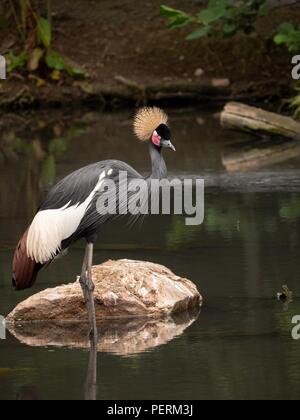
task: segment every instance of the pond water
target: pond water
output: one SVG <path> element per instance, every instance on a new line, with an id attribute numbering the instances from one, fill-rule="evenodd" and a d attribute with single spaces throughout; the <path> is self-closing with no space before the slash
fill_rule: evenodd
<path id="1" fill-rule="evenodd" d="M 204 225 L 196 227 L 186 227 L 182 218 L 177 216 L 151 217 L 138 229 L 130 229 L 118 224 L 104 229 L 96 249 L 95 264 L 109 259 L 128 258 L 151 261 L 164 264 L 178 274 L 195 281 L 204 298 L 204 305 L 198 318 L 175 321 L 176 328 L 156 323 L 157 337 L 163 328 L 165 340 L 137 340 L 134 325 L 128 326 L 132 333 L 123 336 L 121 345 L 108 339 L 98 357 L 97 399 L 298 399 L 300 394 L 300 342 L 291 339 L 292 316 L 300 314 L 299 258 L 300 250 L 300 152 L 296 147 L 293 158 L 280 152 L 271 165 L 257 166 L 248 171 L 230 172 L 226 166 L 226 157 L 242 143 L 249 148 L 249 135 L 222 131 L 215 111 L 184 110 L 170 112 L 177 153 L 167 155 L 170 176 L 203 176 L 206 182 Z M 134 141 L 131 131 L 130 112 L 105 113 L 61 112 L 1 115 L 0 167 L 0 314 L 7 315 L 17 303 L 34 293 L 75 279 L 80 269 L 84 244 L 78 242 L 66 256 L 41 273 L 38 283 L 33 290 L 17 293 L 11 287 L 11 261 L 14 247 L 21 233 L 29 223 L 46 188 L 56 179 L 85 164 L 108 158 L 123 159 L 144 173 L 150 168 L 145 146 Z M 0 341 L 0 399 L 84 399 L 89 353 L 83 349 L 30 346 L 29 340 L 21 342 L 7 332 L 7 339 Z M 277 302 L 276 294 L 285 283 L 294 292 L 294 301 L 288 305 Z"/>

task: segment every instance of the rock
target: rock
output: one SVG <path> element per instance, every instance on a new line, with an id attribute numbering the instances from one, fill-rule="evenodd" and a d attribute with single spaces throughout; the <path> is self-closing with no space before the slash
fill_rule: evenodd
<path id="1" fill-rule="evenodd" d="M 197 77 L 202 77 L 204 74 L 205 73 L 203 69 L 201 68 L 197 68 L 194 73 L 194 76 Z"/>
<path id="2" fill-rule="evenodd" d="M 96 92 L 95 86 L 93 84 L 86 82 L 74 82 L 74 84 L 72 85 L 79 87 L 82 91 L 84 93 L 90 95 L 94 95 Z"/>
<path id="3" fill-rule="evenodd" d="M 191 281 L 179 277 L 163 266 L 151 263 L 127 260 L 109 261 L 101 265 L 93 267 L 93 280 L 95 284 L 95 301 L 97 321 L 110 318 L 149 317 L 156 318 L 201 307 L 202 299 L 196 287 Z M 87 311 L 78 279 L 76 282 L 40 292 L 21 303 L 6 318 L 6 323 L 40 321 L 87 321 Z"/>
<path id="4" fill-rule="evenodd" d="M 159 319 L 151 319 L 139 318 L 122 320 L 120 319 L 107 320 L 98 324 L 99 337 L 97 349 L 100 352 L 112 353 L 124 356 L 144 352 L 167 343 L 176 337 L 180 336 L 195 320 L 200 312 L 197 311 L 193 313 L 186 313 L 170 317 L 166 317 Z M 21 324 L 17 324 L 7 325 L 10 332 L 20 343 L 33 347 L 41 347 L 74 348 L 87 349 L 91 346 L 88 337 L 89 328 L 87 324 L 81 323 L 65 323 L 57 321 L 49 322 L 29 322 Z"/>
<path id="5" fill-rule="evenodd" d="M 231 83 L 229 79 L 225 78 L 214 78 L 211 80 L 212 86 L 213 86 L 217 88 L 225 87 L 229 87 Z"/>
<path id="6" fill-rule="evenodd" d="M 198 124 L 198 125 L 202 126 L 205 125 L 205 119 L 202 117 L 197 117 L 196 120 Z"/>

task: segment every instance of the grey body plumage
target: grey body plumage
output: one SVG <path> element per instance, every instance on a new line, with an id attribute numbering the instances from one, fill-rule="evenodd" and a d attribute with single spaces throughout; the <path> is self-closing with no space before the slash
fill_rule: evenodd
<path id="1" fill-rule="evenodd" d="M 175 150 L 171 142 L 171 134 L 167 124 L 169 118 L 160 108 L 142 108 L 136 115 L 134 122 L 134 131 L 140 141 L 149 141 L 149 150 L 152 166 L 152 171 L 149 176 L 144 177 L 126 163 L 116 160 L 107 160 L 98 162 L 79 169 L 63 179 L 51 188 L 44 201 L 40 207 L 32 223 L 21 238 L 16 249 L 13 262 L 13 285 L 18 291 L 31 287 L 34 283 L 39 271 L 50 263 L 73 243 L 82 238 L 86 239 L 87 245 L 80 278 L 80 282 L 87 305 L 88 312 L 93 338 L 97 337 L 96 319 L 93 295 L 94 286 L 92 280 L 92 271 L 93 245 L 96 240 L 98 232 L 104 224 L 126 213 L 133 195 L 131 189 L 125 190 L 119 178 L 120 172 L 127 174 L 126 186 L 136 179 L 145 180 L 148 187 L 152 179 L 160 180 L 167 177 L 167 168 L 162 153 L 163 148 Z M 110 179 L 115 182 L 117 195 L 116 200 L 118 213 L 101 215 L 97 210 L 97 202 L 103 192 L 101 188 L 104 179 Z M 149 196 L 150 188 L 140 190 L 139 197 L 142 206 L 149 202 Z M 131 217 L 131 221 L 136 221 L 141 215 L 136 213 Z"/>

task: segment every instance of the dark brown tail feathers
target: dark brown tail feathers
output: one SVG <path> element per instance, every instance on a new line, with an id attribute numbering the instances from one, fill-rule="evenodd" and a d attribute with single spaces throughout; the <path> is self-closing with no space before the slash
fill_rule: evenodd
<path id="1" fill-rule="evenodd" d="M 27 249 L 26 244 L 27 240 L 28 230 L 27 230 L 22 237 L 19 242 L 15 251 L 13 262 L 13 268 L 12 283 L 16 290 L 23 290 L 32 287 L 36 280 L 37 275 L 41 268 L 42 268 L 42 264 L 37 263 L 27 256 Z"/>

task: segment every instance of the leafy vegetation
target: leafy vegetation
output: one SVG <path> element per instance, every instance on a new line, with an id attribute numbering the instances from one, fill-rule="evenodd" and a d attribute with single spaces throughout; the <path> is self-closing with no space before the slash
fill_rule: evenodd
<path id="1" fill-rule="evenodd" d="M 16 55 L 12 52 L 11 52 L 7 55 L 8 63 L 9 63 L 7 69 L 8 73 L 9 73 L 15 70 L 21 69 L 25 66 L 28 59 L 28 54 L 25 52 L 20 53 L 22 54 Z"/>
<path id="2" fill-rule="evenodd" d="M 32 0 L 7 0 L 8 12 L 8 18 L 13 19 L 23 44 L 23 50 L 17 55 L 11 52 L 7 55 L 8 67 L 8 73 L 17 70 L 25 69 L 29 72 L 37 72 L 43 75 L 50 71 L 51 78 L 54 80 L 60 80 L 62 72 L 66 72 L 69 76 L 84 77 L 85 74 L 83 70 L 73 67 L 67 63 L 60 53 L 53 49 L 52 44 L 53 33 L 52 16 L 52 0 L 46 0 L 47 12 L 47 17 L 41 16 L 38 11 L 33 5 Z"/>
<path id="3" fill-rule="evenodd" d="M 250 0 L 238 4 L 234 4 L 229 0 L 210 0 L 206 9 L 193 16 L 179 10 L 162 5 L 161 8 L 161 14 L 169 19 L 168 27 L 171 29 L 185 26 L 192 23 L 198 27 L 186 37 L 189 41 L 201 38 L 205 36 L 216 36 L 227 37 L 235 35 L 239 31 L 249 34 L 255 30 L 255 22 L 258 17 L 266 15 L 269 10 L 265 0 Z"/>
<path id="4" fill-rule="evenodd" d="M 265 16 L 272 10 L 267 4 L 266 0 L 251 0 L 235 3 L 231 0 L 209 0 L 207 7 L 195 15 L 187 14 L 186 12 L 163 5 L 161 7 L 161 14 L 168 19 L 168 28 L 171 29 L 192 25 L 197 27 L 185 38 L 188 40 L 196 40 L 205 37 L 220 37 L 224 38 L 233 36 L 239 32 L 241 32 L 247 35 L 255 31 L 255 26 L 256 20 L 260 17 Z M 283 22 L 278 26 L 277 33 L 270 37 L 276 45 L 286 47 L 288 51 L 292 53 L 300 51 L 300 23 L 297 27 L 290 22 Z M 296 88 L 298 94 L 289 100 L 284 101 L 293 112 L 296 119 L 300 119 L 300 88 Z"/>
<path id="5" fill-rule="evenodd" d="M 289 99 L 286 101 L 288 104 L 289 109 L 291 110 L 295 119 L 300 119 L 300 87 L 296 87 L 294 91 L 298 92 L 295 96 L 290 99 Z"/>
<path id="6" fill-rule="evenodd" d="M 297 29 L 292 23 L 284 22 L 279 26 L 277 35 L 274 38 L 274 42 L 278 45 L 285 45 L 287 48 L 289 52 L 296 52 L 300 50 L 300 24 Z"/>
<path id="7" fill-rule="evenodd" d="M 53 185 L 56 178 L 56 160 L 66 152 L 72 140 L 86 132 L 86 127 L 84 123 L 77 123 L 69 127 L 62 127 L 58 125 L 50 126 L 44 121 L 40 121 L 41 128 L 35 130 L 34 139 L 25 138 L 18 134 L 12 129 L 5 132 L 2 137 L 0 145 L 0 162 L 6 161 L 9 156 L 15 161 L 18 155 L 25 156 L 32 158 L 40 165 L 40 174 L 41 188 L 43 189 Z M 45 141 L 46 133 L 50 138 Z"/>
<path id="8" fill-rule="evenodd" d="M 282 203 L 281 204 L 279 213 L 281 218 L 287 221 L 289 221 L 294 222 L 294 221 L 299 219 L 300 217 L 300 200 L 298 195 L 297 194 L 293 194 L 289 199 Z"/>

